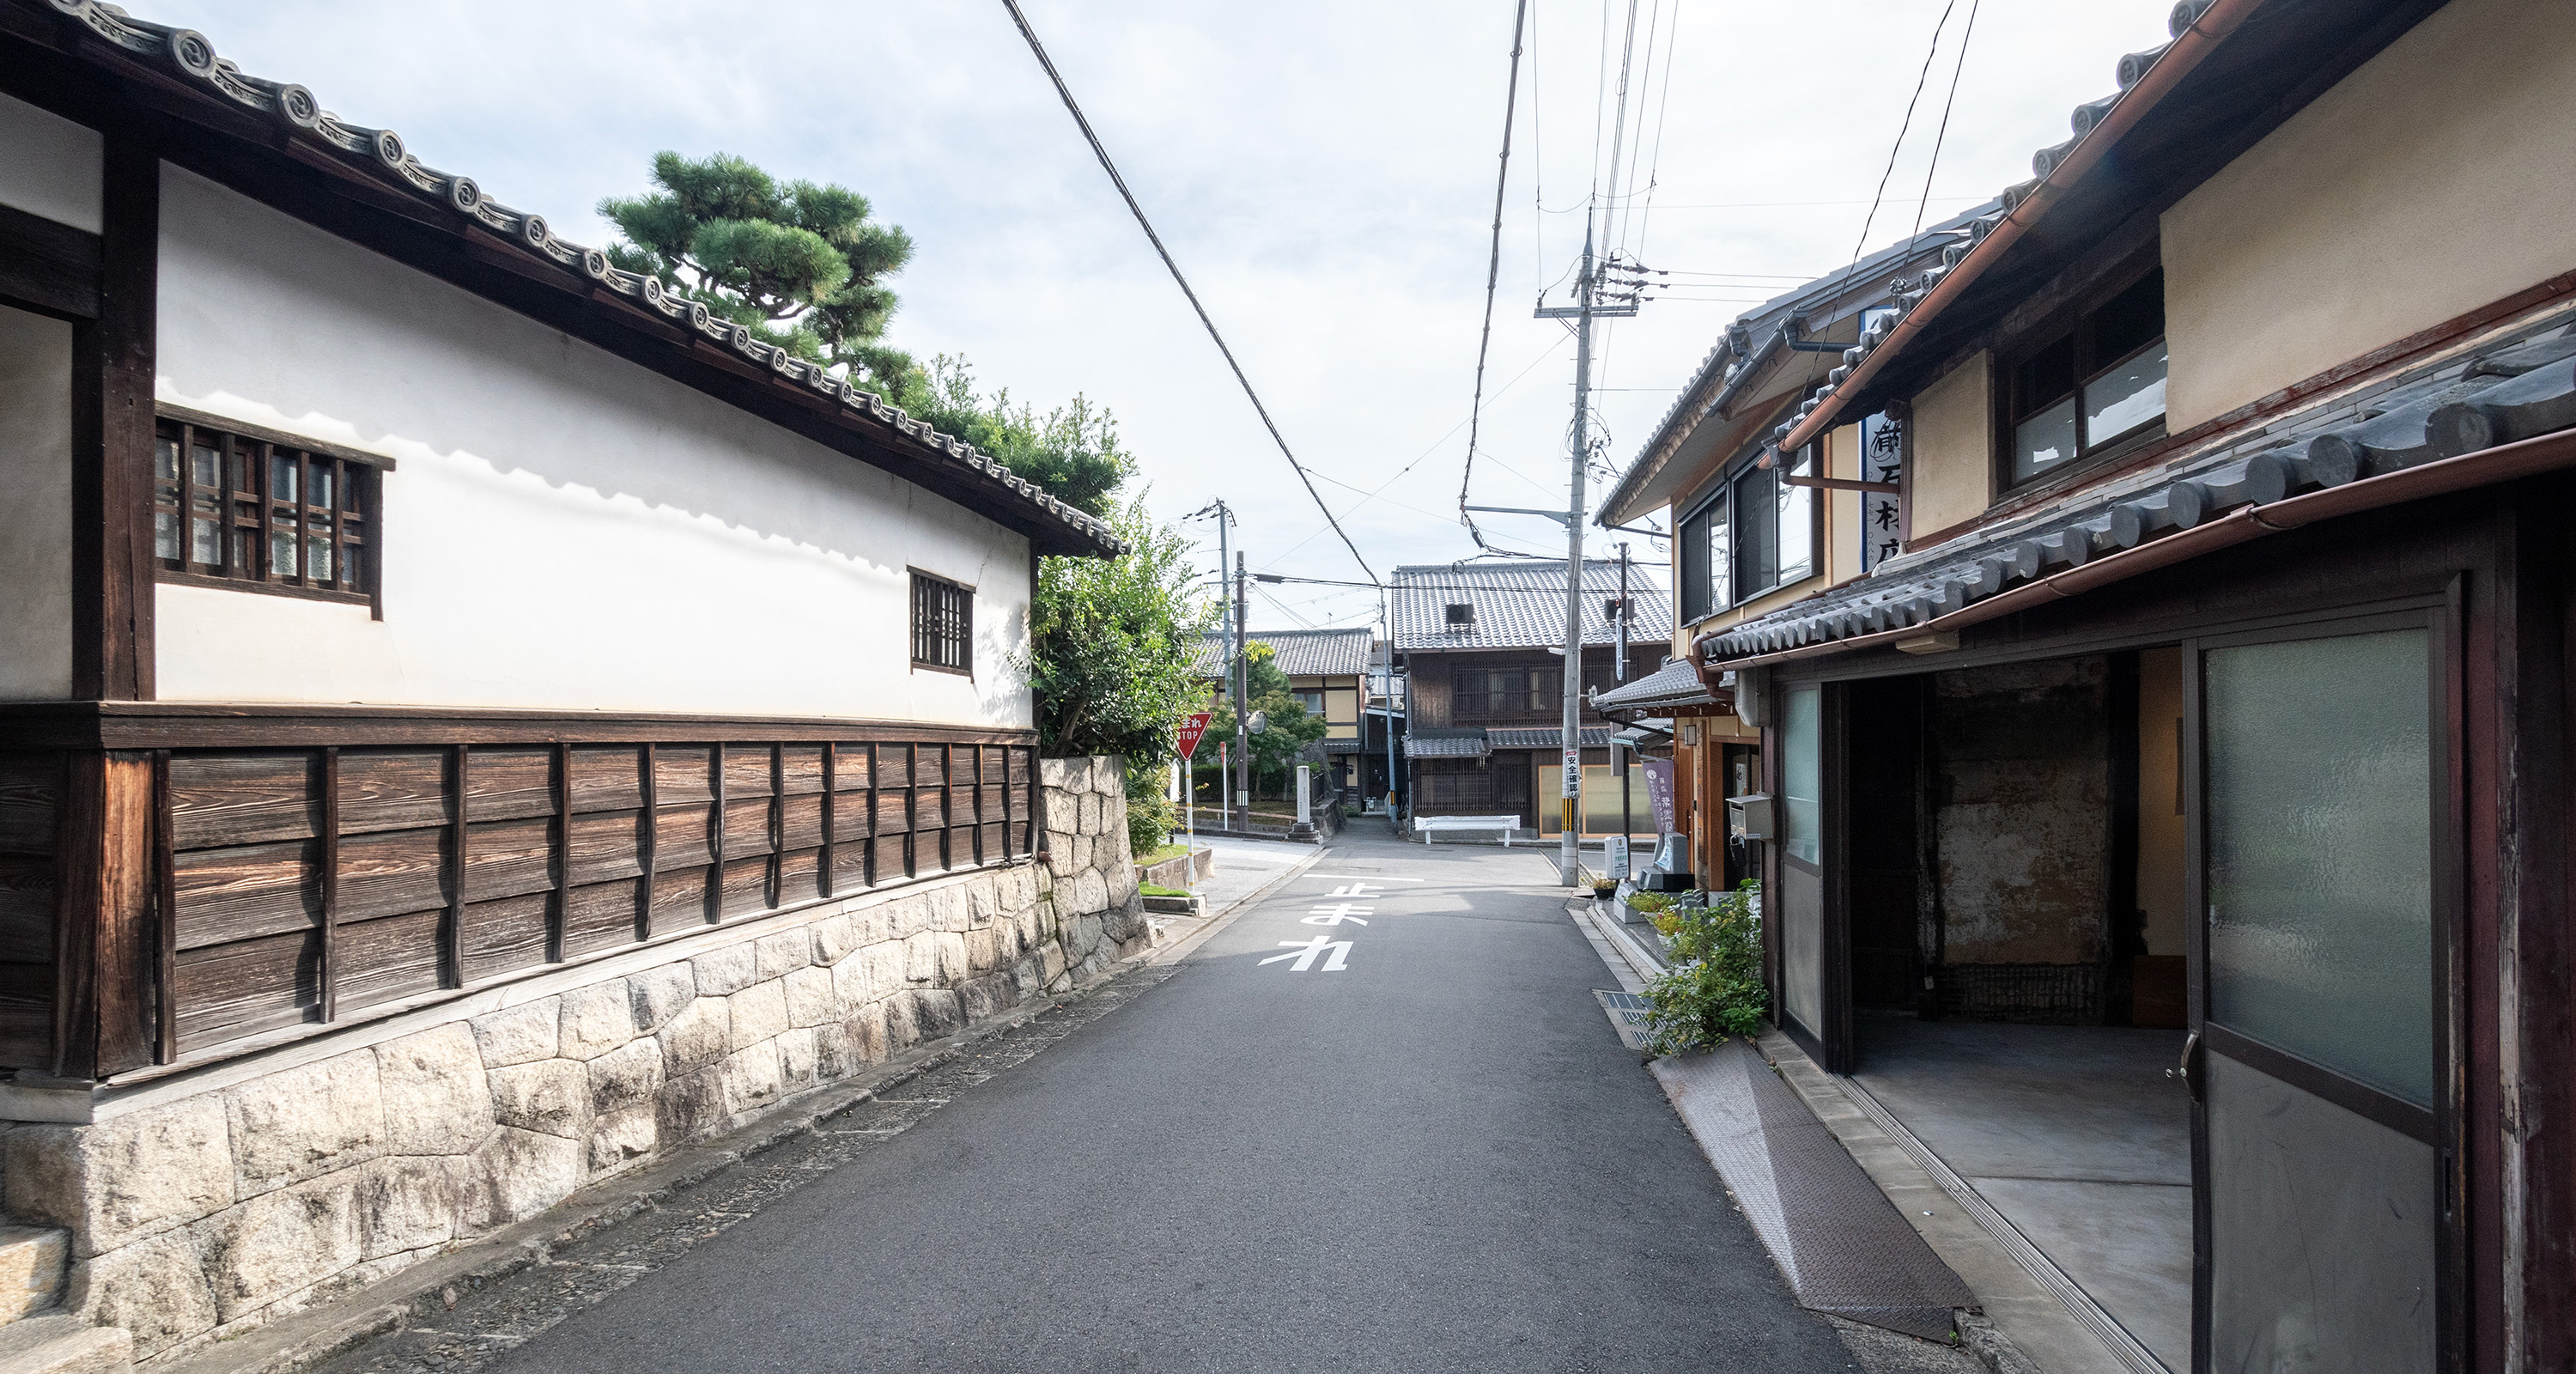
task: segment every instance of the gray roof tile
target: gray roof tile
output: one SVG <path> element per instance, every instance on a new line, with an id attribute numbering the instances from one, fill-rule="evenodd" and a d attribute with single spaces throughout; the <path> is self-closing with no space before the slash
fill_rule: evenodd
<path id="1" fill-rule="evenodd" d="M 1248 630 L 1245 639 L 1269 645 L 1281 670 L 1291 676 L 1364 676 L 1372 669 L 1375 632 L 1367 628 L 1338 629 Z M 1193 671 L 1205 677 L 1224 673 L 1231 641 L 1228 635 L 1212 634 L 1202 637 L 1193 660 Z"/>
<path id="2" fill-rule="evenodd" d="M 1396 649 L 1406 652 L 1544 647 L 1564 643 L 1566 572 L 1563 562 L 1483 559 L 1445 565 L 1398 567 L 1388 583 Z M 1673 632 L 1672 608 L 1661 565 L 1630 563 L 1627 587 L 1632 608 L 1627 629 L 1631 646 L 1669 643 Z M 1586 645 L 1612 645 L 1615 630 L 1604 611 L 1620 592 L 1620 566 L 1614 559 L 1585 561 L 1583 612 Z M 1453 626 L 1447 610 L 1452 604 L 1472 607 L 1471 619 Z"/>

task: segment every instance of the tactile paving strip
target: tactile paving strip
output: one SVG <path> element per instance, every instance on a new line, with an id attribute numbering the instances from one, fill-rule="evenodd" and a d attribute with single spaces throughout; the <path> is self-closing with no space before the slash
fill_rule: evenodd
<path id="1" fill-rule="evenodd" d="M 1657 1060 L 1652 1069 L 1779 1265 L 1803 1307 L 1927 1339 L 1946 1340 L 1953 1330 L 1954 1310 L 1976 1305 L 1965 1283 L 1940 1260 L 1854 1159 L 1750 1045 L 1736 1039 L 1707 1054 Z"/>

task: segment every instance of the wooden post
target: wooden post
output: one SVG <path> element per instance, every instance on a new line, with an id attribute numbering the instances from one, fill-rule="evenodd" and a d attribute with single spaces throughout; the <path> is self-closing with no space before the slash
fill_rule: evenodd
<path id="1" fill-rule="evenodd" d="M 338 748 L 326 746 L 321 752 L 321 817 L 318 885 L 321 921 L 321 955 L 319 963 L 319 1017 L 326 1025 L 336 1020 L 336 993 L 339 976 L 336 909 L 338 889 Z"/>
<path id="2" fill-rule="evenodd" d="M 546 962 L 561 962 L 565 957 L 565 939 L 573 874 L 571 823 L 571 745 L 559 742 L 554 749 L 554 808 L 553 843 L 555 861 L 548 924 Z"/>
<path id="3" fill-rule="evenodd" d="M 870 740 L 865 746 L 868 769 L 865 834 L 867 838 L 863 848 L 863 881 L 873 887 L 880 879 L 878 872 L 875 839 L 879 835 L 878 817 L 881 758 L 879 743 Z"/>
<path id="4" fill-rule="evenodd" d="M 640 790 L 641 824 L 638 840 L 641 872 L 635 930 L 636 940 L 650 939 L 654 905 L 658 841 L 657 746 L 649 742 L 642 745 Z"/>
<path id="5" fill-rule="evenodd" d="M 160 1021 L 150 996 L 159 959 L 153 907 L 158 865 L 154 857 L 153 764 L 150 752 L 73 753 L 69 758 L 57 861 L 55 1074 L 64 1078 L 91 1079 L 151 1064 Z"/>
<path id="6" fill-rule="evenodd" d="M 818 861 L 818 895 L 829 898 L 837 895 L 836 864 L 837 818 L 837 762 L 839 746 L 837 742 L 824 742 L 822 746 L 821 846 Z"/>
<path id="7" fill-rule="evenodd" d="M 151 700 L 154 695 L 152 489 L 159 184 L 159 162 L 152 149 L 131 133 L 112 130 L 105 144 L 100 315 L 74 324 L 72 377 L 73 695 L 81 699 Z"/>
<path id="8" fill-rule="evenodd" d="M 449 838 L 451 884 L 448 895 L 448 916 L 442 942 L 442 955 L 446 964 L 447 986 L 462 987 L 466 980 L 464 966 L 464 932 L 468 877 L 470 806 L 470 746 L 458 743 L 450 748 L 452 815 Z"/>
<path id="9" fill-rule="evenodd" d="M 711 745 L 711 787 L 713 803 L 709 841 L 710 861 L 706 883 L 704 919 L 710 924 L 722 920 L 726 790 L 725 745 L 720 741 Z"/>
<path id="10" fill-rule="evenodd" d="M 177 1056 L 176 1008 L 175 823 L 170 785 L 171 751 L 164 749 L 152 752 L 152 811 L 154 880 L 154 1001 L 155 1063 L 171 1063 Z"/>
<path id="11" fill-rule="evenodd" d="M 770 796 L 767 811 L 767 831 L 769 850 L 764 882 L 764 906 L 774 909 L 781 905 L 783 868 L 785 794 L 784 790 L 783 743 L 773 742 L 770 751 Z"/>

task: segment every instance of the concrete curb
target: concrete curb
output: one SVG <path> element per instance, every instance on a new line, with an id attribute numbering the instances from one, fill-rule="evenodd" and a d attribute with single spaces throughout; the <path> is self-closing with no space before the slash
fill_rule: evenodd
<path id="1" fill-rule="evenodd" d="M 375 1286 L 148 1368 L 168 1374 L 302 1374 L 358 1346 L 453 1306 L 452 1293 L 481 1288 L 543 1262 L 574 1243 L 647 1211 L 680 1191 L 815 1130 L 819 1126 L 959 1058 L 977 1044 L 1098 994 L 1151 966 L 1130 958 L 1079 988 L 1041 998 L 941 1040 L 915 1046 L 868 1074 L 831 1085 L 772 1108 L 740 1128 L 641 1168 L 580 1189 L 547 1213 L 487 1235 L 445 1255 L 421 1262 Z"/>
<path id="2" fill-rule="evenodd" d="M 2026 1374 L 2041 1367 L 2053 1374 L 2129 1374 L 2111 1352 L 2075 1321 L 2062 1302 L 1998 1245 L 1966 1210 L 1848 1098 L 1838 1081 L 1819 1067 L 1784 1034 L 1774 1029 L 1758 1036 L 1757 1049 L 1868 1174 L 1939 1257 L 1966 1282 L 1982 1308 L 1984 1335 L 1961 1330 L 1971 1350 L 1997 1374 Z"/>

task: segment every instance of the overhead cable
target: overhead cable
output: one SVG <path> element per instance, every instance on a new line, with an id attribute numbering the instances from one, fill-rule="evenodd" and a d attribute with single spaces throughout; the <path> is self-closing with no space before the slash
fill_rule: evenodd
<path id="1" fill-rule="evenodd" d="M 1312 499 L 1361 568 L 1375 578 L 1373 570 L 1320 496 L 1305 466 L 1297 460 L 1226 342 L 1132 193 L 1020 8 L 1018 0 L 1002 0 L 1104 169 L 1220 351 L 1264 425 Z"/>
<path id="2" fill-rule="evenodd" d="M 1469 440 L 1459 493 L 1460 519 L 1480 549 L 1524 557 L 1534 556 L 1515 551 L 1497 549 L 1487 543 L 1467 507 L 1480 430 L 1481 403 L 1499 270 L 1499 251 L 1512 136 L 1515 120 L 1523 35 L 1529 0 L 1517 0 L 1507 93 L 1506 115 L 1500 151 L 1487 287 L 1469 425 Z"/>

